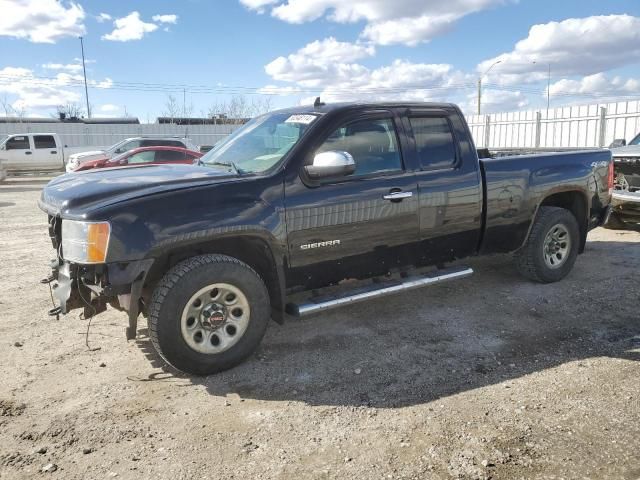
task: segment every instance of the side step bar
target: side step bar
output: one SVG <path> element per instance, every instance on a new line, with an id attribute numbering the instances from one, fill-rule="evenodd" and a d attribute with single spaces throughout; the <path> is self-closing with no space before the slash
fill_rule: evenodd
<path id="1" fill-rule="evenodd" d="M 287 313 L 294 316 L 302 317 L 339 307 L 403 291 L 414 289 L 425 286 L 467 277 L 473 274 L 473 270 L 468 267 L 459 267 L 455 268 L 438 270 L 422 275 L 410 277 L 401 280 L 385 282 L 351 291 L 344 296 L 338 297 L 320 297 L 311 299 L 305 303 L 297 304 L 289 303 L 286 308 Z"/>

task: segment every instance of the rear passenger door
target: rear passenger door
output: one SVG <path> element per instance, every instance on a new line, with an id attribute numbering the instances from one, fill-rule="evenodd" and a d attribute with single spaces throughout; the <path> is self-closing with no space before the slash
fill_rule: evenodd
<path id="1" fill-rule="evenodd" d="M 55 139 L 53 135 L 33 135 L 34 150 L 33 151 L 34 163 L 38 165 L 39 168 L 47 169 L 62 168 L 63 164 L 62 159 L 62 153 L 57 147 Z"/>
<path id="2" fill-rule="evenodd" d="M 417 156 L 414 163 L 420 167 L 416 172 L 419 194 L 419 208 L 421 251 L 422 262 L 426 264 L 441 263 L 470 255 L 476 252 L 481 233 L 482 197 L 481 180 L 474 148 L 469 138 L 468 131 L 460 116 L 454 112 L 446 110 L 418 110 L 412 109 L 404 120 L 409 134 L 409 141 L 414 143 L 413 154 Z"/>

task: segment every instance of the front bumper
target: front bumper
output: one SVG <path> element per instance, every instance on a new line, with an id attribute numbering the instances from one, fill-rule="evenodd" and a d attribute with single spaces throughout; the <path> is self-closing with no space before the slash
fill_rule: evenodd
<path id="1" fill-rule="evenodd" d="M 113 263 L 97 265 L 80 265 L 57 259 L 51 263 L 52 273 L 42 282 L 50 283 L 55 304 L 53 309 L 48 312 L 52 315 L 65 314 L 77 309 L 83 309 L 85 319 L 103 312 L 108 304 L 117 309 L 129 312 L 129 327 L 127 331 L 127 338 L 135 338 L 137 319 L 141 309 L 142 288 L 147 275 L 154 261 L 149 259 L 125 263 Z"/>
<path id="2" fill-rule="evenodd" d="M 613 213 L 618 217 L 627 220 L 638 222 L 640 222 L 640 191 L 635 192 L 621 191 L 614 191 L 612 195 L 612 200 L 611 204 L 613 209 Z"/>

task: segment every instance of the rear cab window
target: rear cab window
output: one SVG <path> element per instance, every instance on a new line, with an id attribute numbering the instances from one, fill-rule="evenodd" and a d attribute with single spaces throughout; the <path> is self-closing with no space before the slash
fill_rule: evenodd
<path id="1" fill-rule="evenodd" d="M 449 121 L 446 116 L 437 116 L 429 115 L 421 116 L 417 115 L 409 117 L 409 121 L 415 142 L 416 150 L 420 164 L 422 170 L 435 170 L 455 168 L 458 164 L 458 159 L 457 150 L 452 128 Z"/>
<path id="2" fill-rule="evenodd" d="M 34 135 L 34 143 L 35 149 L 56 149 L 56 143 L 54 137 L 51 135 Z"/>

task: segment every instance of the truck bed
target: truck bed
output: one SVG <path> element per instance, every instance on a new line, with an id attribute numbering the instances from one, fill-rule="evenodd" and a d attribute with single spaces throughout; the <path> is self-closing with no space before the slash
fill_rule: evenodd
<path id="1" fill-rule="evenodd" d="M 604 215 L 607 203 L 608 189 L 607 185 L 608 167 L 611 160 L 611 151 L 605 149 L 511 156 L 479 160 L 484 183 L 484 231 L 479 253 L 499 253 L 513 251 L 523 244 L 537 209 L 544 197 L 572 190 L 578 190 L 584 193 L 586 205 L 592 210 L 589 217 Z"/>

